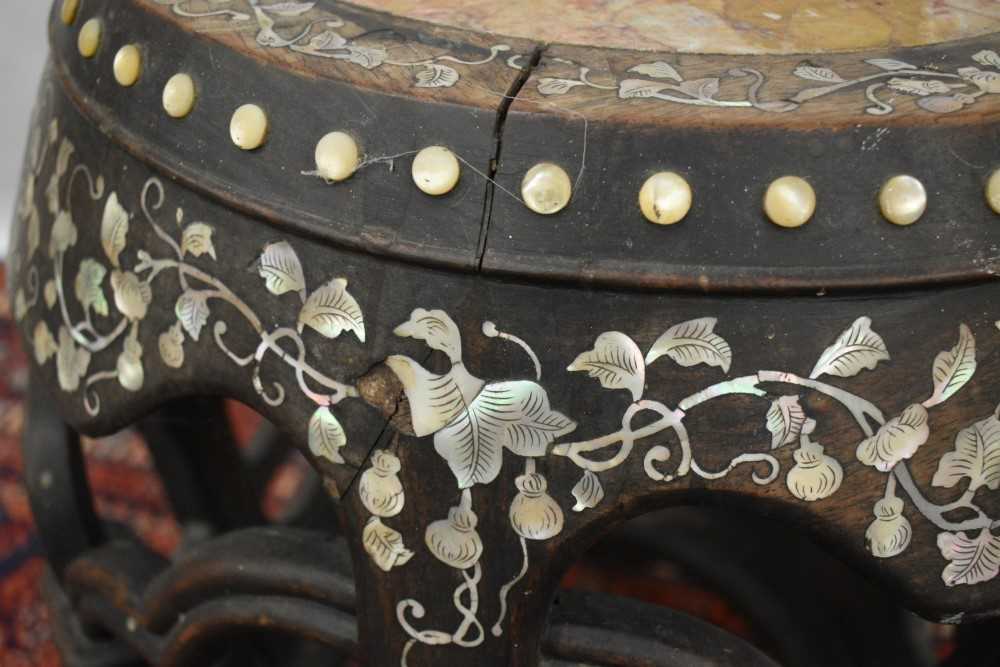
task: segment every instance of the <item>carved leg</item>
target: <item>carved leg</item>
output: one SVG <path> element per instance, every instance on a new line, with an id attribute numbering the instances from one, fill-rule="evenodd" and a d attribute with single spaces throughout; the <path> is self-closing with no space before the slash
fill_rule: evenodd
<path id="1" fill-rule="evenodd" d="M 25 429 L 22 442 L 25 471 L 25 484 L 37 530 L 49 563 L 57 577 L 61 579 L 67 565 L 77 556 L 102 542 L 105 537 L 94 509 L 78 435 L 68 427 L 60 417 L 46 386 L 34 376 L 29 383 Z"/>
<path id="2" fill-rule="evenodd" d="M 372 466 L 364 472 L 343 501 L 350 506 L 344 513 L 354 551 L 355 573 L 358 589 L 359 629 L 368 664 L 420 666 L 452 661 L 456 664 L 499 665 L 538 665 L 542 634 L 550 605 L 551 589 L 559 579 L 546 579 L 546 567 L 527 567 L 526 557 L 547 558 L 546 550 L 539 542 L 530 543 L 512 532 L 506 520 L 499 521 L 510 501 L 503 485 L 458 491 L 415 439 L 403 437 L 395 451 L 376 450 Z M 400 479 L 407 489 L 405 522 L 396 517 L 404 501 L 391 502 L 392 474 L 380 475 L 401 466 Z"/>

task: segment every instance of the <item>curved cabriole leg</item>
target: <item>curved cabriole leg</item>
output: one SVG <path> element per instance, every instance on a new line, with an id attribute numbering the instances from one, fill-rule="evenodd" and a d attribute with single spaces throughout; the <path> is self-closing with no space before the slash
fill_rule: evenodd
<path id="1" fill-rule="evenodd" d="M 137 664 L 138 656 L 126 643 L 108 640 L 91 631 L 99 624 L 79 614 L 80 610 L 61 588 L 73 561 L 103 544 L 106 538 L 103 528 L 94 508 L 78 434 L 65 424 L 47 390 L 37 376 L 29 381 L 25 427 L 22 442 L 25 483 L 36 529 L 50 567 L 51 577 L 44 583 L 44 593 L 53 617 L 54 636 L 64 658 L 71 664 L 89 667 L 124 667 Z"/>
<path id="2" fill-rule="evenodd" d="M 36 376 L 29 383 L 25 429 L 22 441 L 25 483 L 36 527 L 50 566 L 59 578 L 72 559 L 104 541 L 103 531 L 94 509 L 78 435 L 66 425 L 60 416 L 47 388 Z"/>

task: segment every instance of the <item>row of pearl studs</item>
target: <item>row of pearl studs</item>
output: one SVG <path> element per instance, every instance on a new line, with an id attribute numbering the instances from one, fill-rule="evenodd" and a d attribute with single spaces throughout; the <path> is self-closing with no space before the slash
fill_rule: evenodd
<path id="1" fill-rule="evenodd" d="M 461 169 L 457 155 L 443 146 L 431 146 L 417 152 L 412 165 L 412 178 L 417 187 L 427 195 L 440 196 L 452 191 L 460 179 Z M 522 188 L 523 201 L 537 213 L 550 214 L 559 211 L 568 203 L 571 187 L 568 176 L 556 165 L 542 164 L 529 171 Z M 316 174 L 329 182 L 339 182 L 350 178 L 361 164 L 361 153 L 355 140 L 346 132 L 327 133 L 318 143 L 315 150 Z M 243 150 L 251 151 L 260 148 L 266 141 L 269 123 L 266 112 L 256 104 L 244 104 L 236 110 L 230 119 L 230 136 L 233 143 Z M 162 103 L 167 115 L 177 119 L 185 118 L 193 111 L 196 95 L 194 80 L 187 73 L 177 73 L 167 82 L 163 90 Z M 131 87 L 138 82 L 142 69 L 142 51 L 137 45 L 129 44 L 120 48 L 113 61 L 114 78 L 122 87 Z M 92 18 L 85 22 L 78 35 L 78 51 L 85 58 L 94 58 L 100 47 L 103 29 L 100 19 Z M 66 26 L 75 23 L 80 0 L 64 0 L 61 17 Z"/>
<path id="2" fill-rule="evenodd" d="M 659 172 L 646 180 L 639 192 L 639 208 L 646 219 L 661 226 L 680 222 L 689 212 L 693 199 L 691 187 L 682 176 L 674 172 Z M 815 212 L 816 196 L 812 186 L 799 176 L 784 176 L 771 183 L 764 196 L 764 210 L 769 220 L 782 227 L 793 228 L 805 225 Z M 572 183 L 565 170 L 553 163 L 540 163 L 529 169 L 522 180 L 521 194 L 524 204 L 534 212 L 545 215 L 555 214 L 567 207 L 572 195 Z M 903 226 L 915 223 L 926 210 L 927 194 L 922 182 L 908 174 L 891 177 L 883 186 L 878 197 L 881 212 L 890 223 Z M 460 179 L 461 167 L 454 153 L 442 146 L 430 146 L 418 152 L 412 164 L 412 177 L 416 186 L 428 195 L 439 196 L 452 191 Z M 361 164 L 361 153 L 355 140 L 346 132 L 327 133 L 318 143 L 315 150 L 316 174 L 330 182 L 339 182 L 351 177 Z M 267 137 L 268 120 L 263 108 L 247 103 L 235 111 L 229 124 L 232 142 L 243 150 L 255 150 L 263 145 Z M 163 107 L 172 118 L 184 118 L 192 112 L 196 95 L 194 80 L 186 73 L 177 73 L 166 83 L 163 93 Z M 142 53 L 138 46 L 130 44 L 122 47 L 115 56 L 113 68 L 116 81 L 125 88 L 134 85 L 141 75 Z M 83 25 L 78 36 L 78 50 L 85 59 L 95 57 L 100 45 L 103 26 L 98 18 L 92 18 Z M 989 179 L 985 191 L 987 202 L 994 212 L 1000 214 L 1000 172 L 998 168 Z M 64 0 L 60 17 L 67 26 L 75 22 L 80 0 Z"/>
<path id="3" fill-rule="evenodd" d="M 444 146 L 431 146 L 420 151 L 415 157 L 412 167 L 413 180 L 420 190 L 430 195 L 442 195 L 452 191 L 459 181 L 461 169 L 457 157 Z M 315 156 L 318 176 L 334 183 L 351 177 L 360 165 L 361 157 L 357 144 L 351 136 L 343 132 L 332 132 L 323 137 L 316 147 Z M 265 144 L 268 128 L 268 117 L 259 105 L 245 104 L 235 111 L 230 122 L 230 136 L 234 144 L 245 151 L 255 150 Z M 195 83 L 189 74 L 179 73 L 169 79 L 163 90 L 162 101 L 165 112 L 173 118 L 180 119 L 190 115 L 194 107 L 196 96 Z M 118 85 L 130 88 L 138 82 L 142 69 L 142 51 L 136 44 L 129 44 L 120 48 L 114 58 L 113 73 Z M 101 45 L 103 26 L 100 19 L 92 18 L 85 22 L 78 35 L 78 49 L 81 56 L 89 59 L 95 57 Z M 74 24 L 79 8 L 79 0 L 64 0 L 60 16 L 66 25 Z"/>
<path id="4" fill-rule="evenodd" d="M 651 222 L 664 225 L 674 224 L 685 217 L 692 203 L 692 191 L 686 180 L 674 172 L 660 172 L 648 178 L 639 192 L 639 205 L 644 216 Z M 810 220 L 816 209 L 816 193 L 806 180 L 796 176 L 783 176 L 773 181 L 766 190 L 763 205 L 765 214 L 776 225 L 787 228 L 800 227 Z M 895 225 L 906 226 L 914 223 L 926 212 L 927 194 L 922 182 L 910 175 L 896 175 L 887 180 L 878 194 L 879 208 L 884 218 Z M 1000 214 L 1000 168 L 989 176 L 985 189 L 986 202 L 994 212 Z"/>

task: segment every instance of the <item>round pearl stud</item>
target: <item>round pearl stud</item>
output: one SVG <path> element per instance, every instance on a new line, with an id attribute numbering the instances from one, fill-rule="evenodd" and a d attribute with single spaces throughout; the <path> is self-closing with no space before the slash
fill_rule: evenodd
<path id="1" fill-rule="evenodd" d="M 436 196 L 445 194 L 454 189 L 460 178 L 460 164 L 453 152 L 443 146 L 431 146 L 421 150 L 415 157 L 412 166 L 412 175 L 414 183 L 423 193 Z"/>
<path id="2" fill-rule="evenodd" d="M 991 175 L 987 183 L 985 194 L 988 203 L 990 207 L 995 213 L 1000 214 L 1000 169 L 996 169 Z"/>
<path id="3" fill-rule="evenodd" d="M 113 64 L 114 75 L 117 82 L 124 87 L 131 87 L 137 82 L 140 76 L 142 67 L 142 53 L 138 46 L 130 44 L 121 48 L 116 55 Z"/>
<path id="4" fill-rule="evenodd" d="M 254 150 L 262 146 L 267 136 L 268 124 L 268 117 L 262 108 L 254 104 L 245 104 L 237 109 L 233 114 L 230 125 L 230 132 L 233 143 L 240 148 L 247 151 Z"/>
<path id="5" fill-rule="evenodd" d="M 60 18 L 65 25 L 70 25 L 75 22 L 78 12 L 80 3 L 79 0 L 64 0 L 60 12 Z"/>
<path id="6" fill-rule="evenodd" d="M 882 214 L 888 221 L 896 225 L 904 226 L 912 224 L 920 218 L 926 209 L 927 197 L 925 189 L 922 183 L 914 177 L 907 175 L 899 175 L 891 178 L 884 184 L 879 194 L 879 203 Z"/>
<path id="7" fill-rule="evenodd" d="M 543 215 L 550 215 L 559 212 L 569 203 L 572 193 L 572 185 L 568 174 L 560 166 L 550 163 L 539 163 L 528 170 L 522 181 L 521 188 L 522 198 L 530 210 Z"/>
<path id="8" fill-rule="evenodd" d="M 78 49 L 80 54 L 85 58 L 92 58 L 97 52 L 100 45 L 102 34 L 102 25 L 100 19 L 96 18 L 90 18 L 81 28 L 78 37 Z"/>
<path id="9" fill-rule="evenodd" d="M 649 177 L 639 191 L 639 206 L 646 219 L 653 223 L 663 225 L 670 225 L 678 222 L 686 216 L 690 209 L 692 202 L 692 191 L 687 181 L 677 173 L 671 172 L 660 172 Z"/>
<path id="10" fill-rule="evenodd" d="M 360 161 L 360 152 L 357 143 L 348 133 L 337 131 L 326 135 L 318 142 L 315 152 L 316 170 L 318 175 L 328 181 L 337 182 L 350 178 L 358 168 Z"/>
<path id="11" fill-rule="evenodd" d="M 195 85 L 193 79 L 187 73 L 178 73 L 170 78 L 164 88 L 162 99 L 164 109 L 169 116 L 179 119 L 188 116 L 193 109 L 196 97 Z"/>
<path id="12" fill-rule="evenodd" d="M 791 228 L 799 227 L 807 222 L 814 213 L 816 205 L 816 197 L 815 192 L 810 184 L 802 178 L 794 176 L 784 176 L 773 181 L 766 191 L 764 202 L 764 209 L 767 216 L 773 223 L 782 227 Z"/>

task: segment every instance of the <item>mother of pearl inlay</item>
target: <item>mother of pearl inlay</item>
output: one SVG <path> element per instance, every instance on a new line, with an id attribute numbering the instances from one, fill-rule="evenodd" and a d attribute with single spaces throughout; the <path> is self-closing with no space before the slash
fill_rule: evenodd
<path id="1" fill-rule="evenodd" d="M 460 177 L 460 165 L 456 156 L 448 149 L 442 146 L 431 146 L 421 150 L 416 156 L 412 165 L 412 177 L 414 182 L 420 190 L 429 195 L 442 195 L 451 191 L 457 184 Z"/>
<path id="2" fill-rule="evenodd" d="M 357 143 L 348 133 L 336 131 L 327 134 L 318 143 L 315 150 L 315 161 L 318 175 L 328 181 L 337 182 L 350 178 L 358 168 L 360 161 L 360 153 Z"/>
<path id="3" fill-rule="evenodd" d="M 795 176 L 784 176 L 773 181 L 766 191 L 764 202 L 764 209 L 767 216 L 773 223 L 782 227 L 793 228 L 803 225 L 812 217 L 816 206 L 816 197 L 815 192 L 810 184 L 802 178 Z"/>
<path id="4" fill-rule="evenodd" d="M 644 216 L 651 222 L 662 225 L 669 225 L 680 221 L 686 216 L 690 209 L 693 197 L 691 187 L 683 177 L 673 172 L 659 172 L 649 177 L 642 186 L 639 193 L 639 206 Z"/>
<path id="5" fill-rule="evenodd" d="M 135 84 L 138 80 L 140 76 L 142 68 L 142 53 L 139 47 L 133 44 L 129 44 L 122 47 L 116 54 L 113 64 L 113 70 L 116 81 L 123 87 L 129 87 Z"/>
<path id="6" fill-rule="evenodd" d="M 90 18 L 81 28 L 78 37 L 78 49 L 80 54 L 85 58 L 92 58 L 97 52 L 99 48 L 102 36 L 102 24 L 100 19 L 96 18 Z"/>
<path id="7" fill-rule="evenodd" d="M 162 102 L 164 109 L 168 115 L 174 118 L 183 118 L 190 114 L 193 109 L 196 97 L 196 91 L 194 82 L 190 75 L 183 73 L 179 73 L 172 76 L 163 89 Z"/>
<path id="8" fill-rule="evenodd" d="M 908 175 L 898 175 L 889 179 L 883 186 L 879 194 L 879 203 L 882 214 L 891 223 L 902 226 L 910 225 L 917 221 L 925 211 L 927 203 L 927 195 L 923 184 L 917 179 Z"/>
<path id="9" fill-rule="evenodd" d="M 65 25 L 70 25 L 75 22 L 79 8 L 80 0 L 64 0 L 60 12 L 60 18 Z"/>
<path id="10" fill-rule="evenodd" d="M 990 207 L 995 213 L 1000 214 L 1000 169 L 996 169 L 991 175 L 987 183 L 985 192 L 987 201 Z"/>
<path id="11" fill-rule="evenodd" d="M 253 104 L 245 104 L 237 109 L 233 114 L 230 125 L 230 133 L 233 143 L 240 148 L 247 151 L 254 150 L 262 146 L 266 139 L 268 127 L 268 119 L 266 114 L 260 106 Z"/>
<path id="12" fill-rule="evenodd" d="M 559 212 L 569 203 L 572 193 L 572 184 L 566 171 L 559 166 L 551 163 L 540 163 L 528 170 L 522 181 L 521 192 L 525 205 L 534 212 L 545 215 L 550 215 Z"/>

